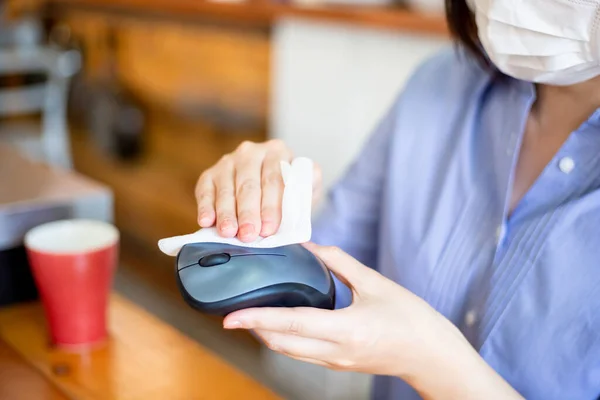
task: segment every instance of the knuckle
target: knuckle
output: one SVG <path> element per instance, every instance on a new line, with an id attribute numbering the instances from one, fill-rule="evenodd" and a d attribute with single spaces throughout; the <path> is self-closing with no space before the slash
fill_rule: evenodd
<path id="1" fill-rule="evenodd" d="M 269 338 L 265 340 L 265 342 L 266 346 L 273 351 L 279 351 L 280 347 L 280 346 L 278 342 L 275 338 Z"/>
<path id="2" fill-rule="evenodd" d="M 245 153 L 250 151 L 253 150 L 256 145 L 252 142 L 247 140 L 243 140 L 245 141 L 241 142 L 237 149 L 240 153 Z"/>
<path id="3" fill-rule="evenodd" d="M 222 187 L 218 189 L 217 194 L 218 198 L 223 199 L 221 198 L 229 197 L 233 197 L 234 195 L 234 193 L 232 189 L 228 187 Z"/>
<path id="4" fill-rule="evenodd" d="M 342 252 L 342 250 L 337 246 L 327 246 L 325 250 L 328 256 L 334 258 L 341 256 Z"/>
<path id="5" fill-rule="evenodd" d="M 238 187 L 238 195 L 244 193 L 252 192 L 256 192 L 260 190 L 260 185 L 258 181 L 254 179 L 245 179 Z"/>
<path id="6" fill-rule="evenodd" d="M 354 329 L 349 335 L 347 339 L 350 345 L 354 348 L 366 348 L 371 346 L 373 341 L 373 335 L 366 332 L 362 329 Z"/>
<path id="7" fill-rule="evenodd" d="M 281 139 L 271 139 L 266 142 L 266 144 L 267 146 L 272 149 L 280 149 L 285 148 L 285 144 L 283 140 Z"/>
<path id="8" fill-rule="evenodd" d="M 199 176 L 198 181 L 201 182 L 209 180 L 212 178 L 211 175 L 211 168 L 204 170 Z"/>
<path id="9" fill-rule="evenodd" d="M 335 360 L 333 363 L 334 367 L 340 370 L 350 370 L 355 368 L 356 367 L 356 363 L 354 360 L 342 358 L 342 359 Z"/>
<path id="10" fill-rule="evenodd" d="M 234 219 L 234 215 L 228 212 L 219 212 L 217 215 L 217 221 L 221 222 L 226 221 L 233 221 Z"/>
<path id="11" fill-rule="evenodd" d="M 262 185 L 265 186 L 281 186 L 283 183 L 283 179 L 281 173 L 273 171 L 272 171 L 263 175 L 262 180 Z"/>
<path id="12" fill-rule="evenodd" d="M 213 197 L 210 193 L 206 192 L 200 192 L 198 196 L 198 203 L 210 203 L 213 201 Z"/>
<path id="13" fill-rule="evenodd" d="M 220 159 L 217 164 L 220 166 L 224 166 L 229 167 L 227 166 L 232 166 L 234 162 L 233 155 L 229 153 L 225 154 L 220 158 Z"/>
<path id="14" fill-rule="evenodd" d="M 212 171 L 210 170 L 206 170 L 201 173 L 196 182 L 196 186 L 195 186 L 197 191 L 201 190 L 203 188 L 207 187 L 213 180 Z"/>
<path id="15" fill-rule="evenodd" d="M 289 333 L 297 335 L 301 333 L 302 329 L 301 324 L 296 320 L 290 320 L 287 325 L 287 327 L 286 331 Z"/>

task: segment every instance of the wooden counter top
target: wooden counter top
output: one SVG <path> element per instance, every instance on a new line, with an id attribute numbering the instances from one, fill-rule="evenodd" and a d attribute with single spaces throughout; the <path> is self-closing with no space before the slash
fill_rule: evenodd
<path id="1" fill-rule="evenodd" d="M 57 400 L 65 398 L 81 400 L 116 400 L 167 399 L 178 400 L 201 399 L 216 399 L 274 400 L 279 398 L 270 391 L 192 340 L 129 301 L 114 294 L 110 303 L 110 338 L 106 346 L 84 353 L 67 353 L 51 348 L 47 342 L 46 327 L 41 305 L 36 303 L 9 307 L 0 310 L 0 398 L 15 399 L 48 399 Z M 11 397 L 11 387 L 2 385 L 5 379 L 22 379 L 17 397 Z"/>
<path id="2" fill-rule="evenodd" d="M 240 3 L 231 3 L 202 0 L 46 0 L 50 5 L 62 7 L 68 6 L 82 8 L 101 8 L 105 10 L 169 14 L 229 21 L 243 24 L 268 27 L 278 18 L 297 17 L 382 29 L 438 35 L 447 35 L 447 27 L 444 16 L 419 12 L 397 7 L 351 6 L 307 6 L 280 4 L 276 4 L 267 0 L 250 0 Z"/>
<path id="3" fill-rule="evenodd" d="M 23 358 L 5 342 L 0 339 L 0 399 L 21 400 L 27 400 L 33 394 L 36 399 L 45 400 L 68 400 L 68 398 L 31 366 L 27 364 Z"/>
<path id="4" fill-rule="evenodd" d="M 51 204 L 62 205 L 66 202 L 71 202 L 78 197 L 95 196 L 99 194 L 110 195 L 110 188 L 81 175 L 73 173 L 73 171 L 49 167 L 45 164 L 31 161 L 13 148 L 4 144 L 0 144 L 0 181 L 2 185 L 0 189 L 0 204 L 3 208 L 0 218 L 3 213 L 8 213 L 14 209 L 34 209 L 37 205 L 49 208 Z"/>

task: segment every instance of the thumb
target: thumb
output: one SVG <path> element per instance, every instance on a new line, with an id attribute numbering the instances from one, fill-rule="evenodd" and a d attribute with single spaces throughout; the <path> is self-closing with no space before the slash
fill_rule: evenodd
<path id="1" fill-rule="evenodd" d="M 375 272 L 370 268 L 364 265 L 337 247 L 331 246 L 322 246 L 311 243 L 305 243 L 304 246 L 306 248 L 323 261 L 328 268 L 347 286 L 352 289 L 356 290 L 360 287 L 364 287 L 365 284 Z"/>

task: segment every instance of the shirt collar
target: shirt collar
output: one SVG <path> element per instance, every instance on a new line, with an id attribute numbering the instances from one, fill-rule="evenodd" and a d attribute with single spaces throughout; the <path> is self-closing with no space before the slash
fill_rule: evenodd
<path id="1" fill-rule="evenodd" d="M 600 127 L 600 109 L 597 109 L 584 124 L 585 125 L 590 125 L 598 127 Z"/>

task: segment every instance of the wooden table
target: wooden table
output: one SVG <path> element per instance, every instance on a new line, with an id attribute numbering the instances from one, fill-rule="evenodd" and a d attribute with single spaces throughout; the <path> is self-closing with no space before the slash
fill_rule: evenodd
<path id="1" fill-rule="evenodd" d="M 37 400 L 67 400 L 68 398 L 56 387 L 39 373 L 32 366 L 28 365 L 24 359 L 4 341 L 0 340 L 0 399 L 21 400 L 25 400 L 29 398 L 33 395 Z"/>
<path id="2" fill-rule="evenodd" d="M 150 399 L 165 400 L 223 399 L 266 400 L 278 398 L 275 394 L 226 363 L 217 356 L 122 297 L 113 294 L 110 305 L 110 339 L 104 347 L 79 354 L 62 352 L 48 347 L 44 316 L 40 305 L 36 303 L 0 309 L 0 400 L 41 399 L 61 400 L 65 399 L 134 400 Z"/>

